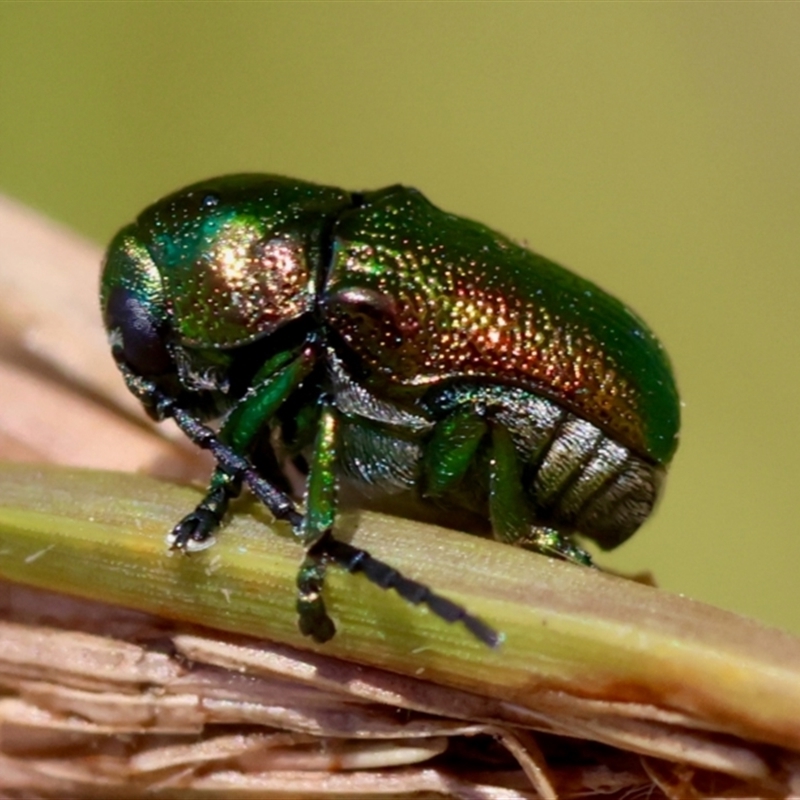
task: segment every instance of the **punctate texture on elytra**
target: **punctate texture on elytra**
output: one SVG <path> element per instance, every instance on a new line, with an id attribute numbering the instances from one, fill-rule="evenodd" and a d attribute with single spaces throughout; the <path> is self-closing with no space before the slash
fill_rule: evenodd
<path id="1" fill-rule="evenodd" d="M 191 438 L 217 455 L 218 464 L 204 501 L 171 532 L 171 546 L 188 551 L 206 547 L 243 479 L 276 514 L 292 521 L 308 551 L 299 576 L 300 629 L 321 640 L 333 634 L 320 595 L 325 562 L 333 560 L 378 582 L 387 579 L 332 537 L 340 480 L 373 494 L 403 494 L 431 510 L 460 509 L 484 521 L 498 540 L 582 563 L 591 561 L 571 537 L 578 532 L 608 549 L 627 539 L 650 514 L 678 440 L 679 400 L 670 363 L 658 339 L 632 311 L 597 286 L 478 223 L 439 210 L 415 189 L 398 186 L 360 194 L 269 175 L 238 175 L 197 183 L 151 206 L 112 240 L 104 267 L 100 297 L 113 354 L 129 386 L 155 418 L 174 417 Z M 294 508 L 281 473 L 289 461 L 308 474 L 304 514 Z M 426 588 L 409 581 L 397 591 L 446 617 L 453 614 L 423 594 Z M 218 435 L 200 422 L 220 417 Z"/>

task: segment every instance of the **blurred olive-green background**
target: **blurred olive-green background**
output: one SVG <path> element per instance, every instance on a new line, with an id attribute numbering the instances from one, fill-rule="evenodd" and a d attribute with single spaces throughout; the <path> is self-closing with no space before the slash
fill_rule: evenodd
<path id="1" fill-rule="evenodd" d="M 101 243 L 157 196 L 204 177 L 232 171 L 270 171 L 361 190 L 399 181 L 417 186 L 442 208 L 481 220 L 599 283 L 634 307 L 660 335 L 672 357 L 685 404 L 682 440 L 660 509 L 640 533 L 603 562 L 625 570 L 652 568 L 662 586 L 800 632 L 800 540 L 796 507 L 800 491 L 800 374 L 798 294 L 800 287 L 800 4 L 362 3 L 115 3 L 0 3 L 0 188 Z"/>

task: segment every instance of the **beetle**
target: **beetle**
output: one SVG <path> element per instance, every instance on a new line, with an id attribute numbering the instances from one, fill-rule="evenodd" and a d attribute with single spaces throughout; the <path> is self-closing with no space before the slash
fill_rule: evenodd
<path id="1" fill-rule="evenodd" d="M 154 420 L 173 418 L 194 443 L 211 451 L 217 463 L 204 498 L 168 535 L 170 547 L 189 553 L 207 547 L 244 483 L 278 519 L 288 520 L 306 548 L 296 583 L 300 631 L 323 643 L 335 634 L 322 594 L 326 566 L 334 561 L 450 621 L 460 620 L 478 639 L 495 646 L 501 635 L 468 611 L 332 535 L 341 480 L 378 495 L 413 497 L 422 507 L 465 510 L 484 525 L 497 540 L 589 566 L 592 558 L 572 538 L 577 533 L 610 550 L 627 540 L 650 514 L 678 441 L 680 403 L 670 362 L 659 340 L 632 311 L 595 285 L 480 224 L 439 210 L 415 189 L 397 185 L 375 191 L 351 192 L 278 176 L 245 173 L 196 183 L 155 203 L 115 236 L 106 254 L 101 281 L 101 305 L 112 354 L 128 386 Z M 305 476 L 304 513 L 298 510 L 284 475 L 294 466 Z"/>

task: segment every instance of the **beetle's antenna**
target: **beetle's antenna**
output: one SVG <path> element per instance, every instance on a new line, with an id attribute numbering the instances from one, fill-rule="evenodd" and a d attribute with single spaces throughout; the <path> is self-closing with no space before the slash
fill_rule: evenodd
<path id="1" fill-rule="evenodd" d="M 449 623 L 461 622 L 476 638 L 493 648 L 498 646 L 503 640 L 503 635 L 469 612 L 463 607 L 435 593 L 427 586 L 404 576 L 400 572 L 372 556 L 369 552 L 337 540 L 329 529 L 309 549 L 309 555 L 329 560 L 343 567 L 350 573 L 362 573 L 369 581 L 383 589 L 393 589 L 405 600 L 414 605 L 424 604 L 437 616 Z"/>

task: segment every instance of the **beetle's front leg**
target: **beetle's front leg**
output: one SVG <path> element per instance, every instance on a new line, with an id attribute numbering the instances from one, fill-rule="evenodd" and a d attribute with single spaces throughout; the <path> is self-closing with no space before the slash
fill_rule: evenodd
<path id="1" fill-rule="evenodd" d="M 213 473 L 206 493 L 202 501 L 174 527 L 166 539 L 171 549 L 181 550 L 185 552 L 196 552 L 212 545 L 214 541 L 213 535 L 225 516 L 231 499 L 237 497 L 241 490 L 242 476 L 228 471 L 219 465 Z"/>
<path id="2" fill-rule="evenodd" d="M 240 494 L 242 479 L 246 480 L 256 494 L 275 513 L 275 504 L 271 501 L 272 491 L 266 499 L 258 488 L 266 488 L 269 482 L 262 479 L 253 481 L 254 469 L 246 456 L 261 433 L 289 396 L 302 382 L 311 370 L 314 360 L 313 351 L 309 348 L 293 361 L 276 371 L 268 364 L 265 373 L 229 413 L 217 438 L 216 449 L 210 447 L 218 462 L 203 500 L 173 528 L 167 540 L 171 548 L 191 552 L 202 550 L 213 544 L 213 534 L 221 523 L 231 500 Z M 180 415 L 175 415 L 180 425 Z"/>

